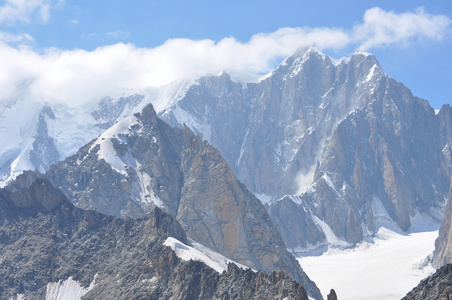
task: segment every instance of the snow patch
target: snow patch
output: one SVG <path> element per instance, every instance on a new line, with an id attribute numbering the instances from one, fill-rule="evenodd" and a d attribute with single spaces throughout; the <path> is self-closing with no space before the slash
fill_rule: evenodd
<path id="1" fill-rule="evenodd" d="M 239 166 L 243 155 L 245 150 L 246 143 L 249 132 L 249 128 L 248 127 L 244 137 L 241 147 L 239 157 L 236 162 L 236 166 Z"/>
<path id="2" fill-rule="evenodd" d="M 117 154 L 115 150 L 112 142 L 112 138 L 115 138 L 119 141 L 121 141 L 118 135 L 121 134 L 125 134 L 129 133 L 133 125 L 139 124 L 138 120 L 135 116 L 131 116 L 118 122 L 111 127 L 102 134 L 95 142 L 91 147 L 89 151 L 91 151 L 97 145 L 101 146 L 98 152 L 98 158 L 99 160 L 103 159 L 117 172 L 127 176 L 126 165 L 123 161 Z"/>
<path id="3" fill-rule="evenodd" d="M 137 161 L 137 165 L 138 164 L 136 169 L 141 190 L 140 195 L 140 199 L 142 203 L 151 204 L 152 202 L 155 206 L 162 207 L 164 206 L 162 201 L 158 196 L 151 188 L 151 177 L 145 172 L 140 172 L 141 166 Z"/>
<path id="4" fill-rule="evenodd" d="M 371 68 L 365 80 L 365 82 L 368 82 L 374 77 L 376 68 L 378 67 L 375 63 Z"/>
<path id="5" fill-rule="evenodd" d="M 315 215 L 311 215 L 313 221 L 322 231 L 324 233 L 328 243 L 332 246 L 345 248 L 351 246 L 350 244 L 338 238 L 334 233 L 327 223 L 321 220 L 316 216 Z"/>
<path id="6" fill-rule="evenodd" d="M 337 193 L 335 194 L 339 194 L 335 188 L 333 183 L 328 175 L 325 173 L 322 177 L 330 188 L 334 191 Z"/>
<path id="7" fill-rule="evenodd" d="M 91 283 L 89 287 L 83 288 L 78 282 L 74 280 L 70 277 L 63 281 L 48 283 L 46 290 L 46 296 L 45 300 L 79 300 L 91 290 L 95 287 L 95 280 L 97 276 L 96 275 L 94 279 Z"/>
<path id="8" fill-rule="evenodd" d="M 376 196 L 374 195 L 372 199 L 372 211 L 375 225 L 379 228 L 382 227 L 387 228 L 395 232 L 402 234 L 402 230 L 400 228 L 389 215 L 383 204 L 380 199 Z"/>
<path id="9" fill-rule="evenodd" d="M 202 262 L 216 271 L 221 274 L 223 271 L 227 271 L 229 263 L 233 263 L 244 270 L 249 268 L 241 264 L 235 262 L 212 250 L 208 248 L 203 245 L 191 240 L 190 241 L 193 246 L 189 246 L 172 237 L 168 237 L 163 245 L 171 248 L 176 254 L 180 258 L 185 261 L 193 260 Z"/>
<path id="10" fill-rule="evenodd" d="M 272 196 L 267 195 L 264 193 L 254 193 L 255 197 L 259 199 L 263 204 L 269 204 L 271 203 L 273 198 L 272 197 Z"/>

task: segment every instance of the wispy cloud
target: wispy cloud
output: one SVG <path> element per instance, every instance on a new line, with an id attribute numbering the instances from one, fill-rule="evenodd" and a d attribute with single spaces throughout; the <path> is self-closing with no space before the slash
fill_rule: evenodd
<path id="1" fill-rule="evenodd" d="M 116 31 L 108 32 L 104 35 L 106 35 L 106 37 L 111 38 L 117 40 L 119 40 L 127 38 L 130 34 L 128 31 L 118 30 Z"/>
<path id="2" fill-rule="evenodd" d="M 50 18 L 50 14 L 51 8 L 63 6 L 65 0 L 6 0 L 2 6 L 0 6 L 0 23 L 4 23 L 10 25 L 14 24 L 17 22 L 30 22 L 36 20 L 45 22 Z"/>
<path id="3" fill-rule="evenodd" d="M 241 42 L 231 37 L 216 42 L 211 40 L 172 39 L 155 48 L 138 48 L 133 45 L 120 43 L 98 48 L 92 51 L 77 50 L 65 51 L 57 49 L 49 49 L 44 54 L 35 52 L 29 48 L 14 48 L 4 45 L 0 47 L 0 101 L 10 99 L 18 95 L 51 102 L 58 101 L 72 104 L 100 99 L 102 96 L 112 94 L 122 89 L 142 89 L 146 87 L 166 84 L 180 77 L 196 76 L 219 73 L 224 70 L 231 72 L 243 71 L 253 73 L 266 73 L 272 69 L 275 59 L 290 55 L 301 48 L 313 45 L 320 49 L 341 49 L 351 47 L 362 50 L 367 50 L 377 47 L 406 44 L 421 39 L 439 40 L 444 35 L 451 21 L 448 17 L 428 14 L 421 9 L 408 13 L 399 14 L 384 11 L 379 8 L 372 8 L 364 14 L 363 21 L 348 29 L 340 28 L 283 28 L 271 33 L 261 33 L 254 35 L 248 42 Z M 123 34 L 119 32 L 111 35 Z"/>
<path id="4" fill-rule="evenodd" d="M 28 45 L 34 42 L 34 41 L 33 37 L 27 34 L 14 34 L 6 32 L 1 32 L 0 30 L 0 41 L 7 44 L 13 44 Z"/>

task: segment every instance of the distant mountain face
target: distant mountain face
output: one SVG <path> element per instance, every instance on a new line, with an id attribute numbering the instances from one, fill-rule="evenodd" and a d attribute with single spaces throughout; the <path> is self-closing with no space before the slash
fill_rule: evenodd
<path id="1" fill-rule="evenodd" d="M 366 53 L 358 53 L 347 59 L 333 60 L 318 51 L 312 49 L 288 57 L 269 77 L 256 84 L 249 84 L 245 87 L 232 81 L 227 74 L 199 79 L 197 85 L 190 87 L 180 100 L 158 114 L 173 126 L 187 125 L 219 149 L 240 180 L 267 205 L 274 221 L 289 248 L 301 250 L 325 243 L 344 246 L 358 242 L 366 235 L 373 235 L 380 225 L 395 226 L 405 231 L 418 228 L 419 224 L 427 222 L 438 225 L 449 189 L 451 122 L 451 109 L 446 105 L 437 115 L 425 100 L 414 97 L 408 89 L 385 74 L 374 57 Z"/>
<path id="2" fill-rule="evenodd" d="M 84 209 L 91 209 L 111 215 L 127 217 L 141 217 L 158 207 L 173 215 L 181 224 L 189 237 L 233 260 L 252 268 L 269 272 L 276 270 L 282 271 L 303 284 L 313 298 L 322 298 L 314 283 L 308 278 L 292 255 L 288 252 L 276 228 L 262 203 L 239 182 L 219 152 L 198 136 L 194 135 L 188 127 L 184 129 L 173 128 L 159 119 L 152 105 L 147 105 L 142 112 L 117 122 L 96 139 L 84 146 L 74 155 L 51 166 L 44 176 L 67 196 L 71 202 Z M 35 177 L 34 173 L 27 173 L 21 177 Z"/>
<path id="3" fill-rule="evenodd" d="M 181 250 L 190 249 L 183 227 L 172 217 L 158 208 L 143 219 L 122 219 L 76 208 L 67 200 L 61 192 L 53 188 L 48 181 L 40 179 L 27 183 L 26 177 L 20 177 L 14 185 L 0 191 L 0 282 L 0 298 L 5 299 L 71 299 L 83 297 L 83 299 L 228 299 L 232 298 L 249 299 L 309 299 L 303 286 L 280 273 L 266 274 L 249 270 L 243 270 L 232 264 L 221 274 L 202 263 L 194 260 L 180 259 L 165 243 L 170 238 L 176 241 Z"/>
<path id="4" fill-rule="evenodd" d="M 249 84 L 244 88 L 241 84 L 233 82 L 225 72 L 220 77 L 208 77 L 199 79 L 197 85 L 190 88 L 182 99 L 159 114 L 172 125 L 180 126 L 184 123 L 221 150 L 239 178 L 254 192 L 267 195 L 274 199 L 290 194 L 294 194 L 305 189 L 312 183 L 314 170 L 321 157 L 323 145 L 331 135 L 336 125 L 352 111 L 363 106 L 367 101 L 368 95 L 378 79 L 385 76 L 374 56 L 366 54 L 358 54 L 348 59 L 333 62 L 330 58 L 314 50 L 298 53 L 288 58 L 266 79 L 256 84 Z"/>

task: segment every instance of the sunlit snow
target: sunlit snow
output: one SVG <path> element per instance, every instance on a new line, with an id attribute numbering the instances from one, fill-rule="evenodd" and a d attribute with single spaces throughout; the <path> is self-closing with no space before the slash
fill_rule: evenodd
<path id="1" fill-rule="evenodd" d="M 336 236 L 330 227 L 327 223 L 321 220 L 316 216 L 312 214 L 312 219 L 315 224 L 320 228 L 325 235 L 327 242 L 331 245 L 343 247 L 346 247 L 351 246 L 347 242 L 342 240 Z"/>
<path id="2" fill-rule="evenodd" d="M 438 235 L 438 231 L 433 231 L 405 234 L 399 234 L 385 228 L 380 228 L 377 237 L 370 241 L 366 241 L 351 249 L 342 250 L 335 248 L 331 248 L 325 253 L 320 256 L 314 256 L 298 258 L 300 264 L 304 270 L 317 285 L 325 298 L 330 289 L 334 288 L 339 299 L 343 300 L 352 299 L 400 299 L 424 278 L 435 271 L 428 262 L 434 247 L 434 242 Z"/>
<path id="3" fill-rule="evenodd" d="M 127 134 L 132 126 L 138 123 L 137 117 L 131 116 L 118 122 L 111 127 L 102 134 L 91 147 L 90 152 L 96 145 L 100 145 L 100 148 L 98 152 L 98 158 L 103 159 L 116 171 L 124 175 L 127 175 L 126 166 L 125 164 L 117 154 L 114 148 L 111 138 L 118 138 L 118 135 L 123 134 Z"/>
<path id="4" fill-rule="evenodd" d="M 92 289 L 94 288 L 94 284 L 95 280 L 91 283 L 89 287 L 84 288 L 76 281 L 69 277 L 67 280 L 63 281 L 49 283 L 47 284 L 45 300 L 79 300 L 85 295 Z"/>
<path id="5" fill-rule="evenodd" d="M 233 263 L 244 270 L 249 268 L 241 264 L 235 262 L 212 250 L 190 239 L 190 241 L 193 247 L 187 245 L 172 237 L 168 237 L 163 245 L 170 247 L 176 254 L 180 258 L 185 261 L 193 260 L 195 261 L 199 261 L 204 263 L 219 273 L 228 270 L 228 263 Z"/>

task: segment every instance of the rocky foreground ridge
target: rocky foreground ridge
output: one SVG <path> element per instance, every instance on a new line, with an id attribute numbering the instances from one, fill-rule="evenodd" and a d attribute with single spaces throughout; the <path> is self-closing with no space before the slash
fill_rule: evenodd
<path id="1" fill-rule="evenodd" d="M 164 241 L 169 237 L 173 237 L 184 243 L 188 243 L 183 228 L 173 217 L 157 208 L 146 217 L 139 219 L 123 219 L 74 207 L 60 191 L 52 187 L 48 180 L 38 179 L 32 182 L 24 180 L 9 188 L 0 190 L 0 294 L 1 299 L 49 299 L 53 296 L 72 297 L 76 294 L 85 299 L 309 299 L 303 286 L 280 273 L 267 274 L 239 268 L 233 264 L 229 265 L 228 270 L 220 274 L 200 262 L 180 260 L 169 247 L 163 246 Z"/>

